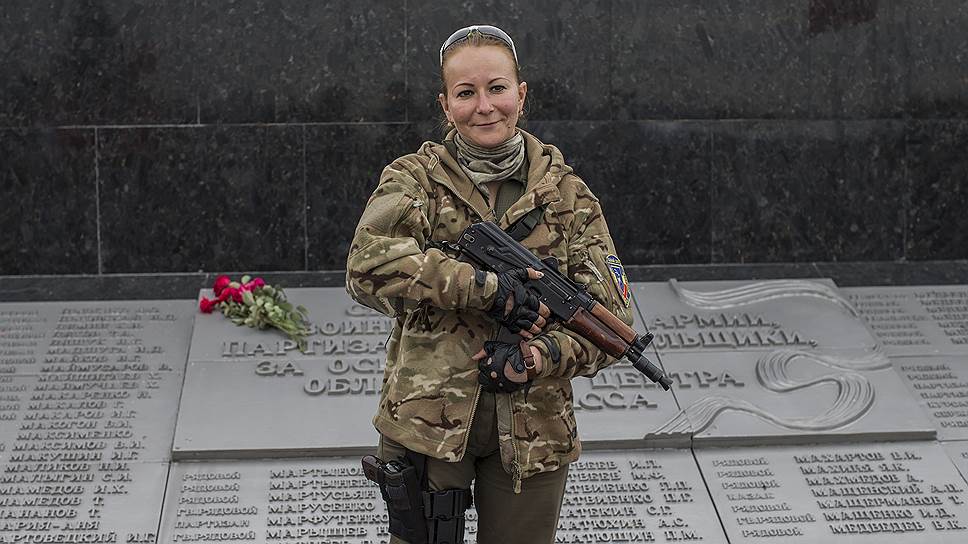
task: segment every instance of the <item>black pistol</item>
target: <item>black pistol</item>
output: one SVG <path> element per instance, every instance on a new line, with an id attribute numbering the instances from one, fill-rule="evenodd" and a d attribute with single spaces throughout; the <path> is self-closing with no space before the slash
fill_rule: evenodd
<path id="1" fill-rule="evenodd" d="M 379 486 L 382 495 L 387 504 L 391 533 L 412 542 L 427 542 L 427 522 L 424 515 L 422 492 L 416 470 L 413 466 L 400 460 L 392 460 L 385 462 L 372 454 L 362 457 L 362 466 L 365 477 Z"/>

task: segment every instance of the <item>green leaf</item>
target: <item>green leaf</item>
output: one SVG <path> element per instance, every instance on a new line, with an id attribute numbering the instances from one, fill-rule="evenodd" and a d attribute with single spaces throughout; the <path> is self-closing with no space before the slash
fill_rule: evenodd
<path id="1" fill-rule="evenodd" d="M 241 283 L 243 284 L 248 283 L 251 279 L 252 278 L 248 275 L 243 275 L 241 279 Z"/>
<path id="2" fill-rule="evenodd" d="M 254 297 L 251 292 L 247 291 L 242 294 L 243 301 L 246 305 L 250 305 L 250 306 L 255 304 L 255 300 Z"/>

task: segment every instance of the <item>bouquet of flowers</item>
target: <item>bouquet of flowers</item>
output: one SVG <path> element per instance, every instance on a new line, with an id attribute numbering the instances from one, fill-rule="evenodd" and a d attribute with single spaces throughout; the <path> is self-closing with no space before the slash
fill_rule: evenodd
<path id="1" fill-rule="evenodd" d="M 257 277 L 253 279 L 246 275 L 237 282 L 225 275 L 221 275 L 214 281 L 213 290 L 216 297 L 213 301 L 203 296 L 200 302 L 200 310 L 204 313 L 212 313 L 216 308 L 238 326 L 246 325 L 253 328 L 264 329 L 271 327 L 281 330 L 304 351 L 307 346 L 306 337 L 310 334 L 307 309 L 302 306 L 294 306 L 288 302 L 282 289 L 266 284 L 263 279 Z"/>

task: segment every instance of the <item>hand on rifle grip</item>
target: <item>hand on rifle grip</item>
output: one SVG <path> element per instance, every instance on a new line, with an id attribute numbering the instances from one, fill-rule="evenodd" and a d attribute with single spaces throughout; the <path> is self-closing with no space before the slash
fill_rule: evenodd
<path id="1" fill-rule="evenodd" d="M 550 316 L 550 311 L 547 306 L 540 302 L 534 294 L 528 291 L 524 284 L 530 279 L 539 279 L 544 274 L 531 268 L 520 268 L 498 273 L 498 289 L 492 307 L 487 313 L 510 330 L 519 334 L 524 338 L 529 339 L 540 332 L 547 323 L 546 317 Z"/>

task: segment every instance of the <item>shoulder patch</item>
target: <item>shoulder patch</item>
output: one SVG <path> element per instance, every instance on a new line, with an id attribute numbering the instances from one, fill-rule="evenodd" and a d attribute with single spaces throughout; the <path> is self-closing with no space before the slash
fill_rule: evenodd
<path id="1" fill-rule="evenodd" d="M 630 308 L 631 294 L 628 279 L 621 263 L 617 256 L 609 254 L 605 259 L 612 278 L 626 308 Z"/>

